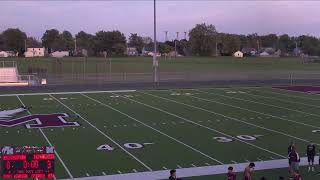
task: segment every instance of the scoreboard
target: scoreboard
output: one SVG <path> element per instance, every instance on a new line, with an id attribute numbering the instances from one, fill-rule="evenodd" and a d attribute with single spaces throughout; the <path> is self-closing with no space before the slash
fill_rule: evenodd
<path id="1" fill-rule="evenodd" d="M 11 178 L 17 178 L 21 179 L 26 178 L 55 178 L 54 171 L 54 159 L 55 161 L 54 147 L 50 147 L 42 146 L 44 147 L 32 146 L 14 147 L 10 146 L 6 146 L 1 148 L 0 161 L 1 159 L 0 176 L 0 180 L 2 176 L 3 179 Z"/>

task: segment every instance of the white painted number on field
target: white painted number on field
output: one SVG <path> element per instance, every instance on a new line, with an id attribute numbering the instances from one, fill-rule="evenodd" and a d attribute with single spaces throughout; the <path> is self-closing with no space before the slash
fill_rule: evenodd
<path id="1" fill-rule="evenodd" d="M 262 136 L 260 135 L 253 135 L 255 136 L 247 135 L 239 135 L 235 137 L 241 140 L 248 141 L 254 141 L 258 139 L 256 138 Z M 217 140 L 219 142 L 226 143 L 235 141 L 233 139 L 226 137 L 213 137 L 213 139 Z"/>
<path id="2" fill-rule="evenodd" d="M 233 140 L 229 138 L 225 137 L 213 137 L 213 139 L 217 140 L 219 142 L 226 143 L 234 141 Z"/>
<path id="3" fill-rule="evenodd" d="M 107 144 L 106 144 L 99 146 L 97 149 L 97 150 L 102 151 L 112 151 L 116 148 L 114 148 Z"/>
<path id="4" fill-rule="evenodd" d="M 240 91 L 226 91 L 227 94 L 239 94 L 237 93 L 241 94 L 244 94 L 246 92 Z"/>
<path id="5" fill-rule="evenodd" d="M 126 143 L 122 145 L 127 149 L 141 149 L 145 147 L 147 145 L 151 145 L 155 143 L 141 143 L 143 144 L 139 143 Z M 103 144 L 105 145 L 101 145 L 96 149 L 99 151 L 111 151 L 115 150 L 115 147 L 112 146 L 107 144 Z"/>

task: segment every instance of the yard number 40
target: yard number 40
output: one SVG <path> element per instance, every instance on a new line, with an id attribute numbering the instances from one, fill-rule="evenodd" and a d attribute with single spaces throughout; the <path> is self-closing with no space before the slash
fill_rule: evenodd
<path id="1" fill-rule="evenodd" d="M 236 137 L 236 138 L 241 140 L 248 141 L 255 141 L 257 138 L 257 136 L 243 135 L 239 135 L 237 136 Z M 213 139 L 217 140 L 219 142 L 226 143 L 234 141 L 234 139 L 227 137 L 213 137 Z"/>

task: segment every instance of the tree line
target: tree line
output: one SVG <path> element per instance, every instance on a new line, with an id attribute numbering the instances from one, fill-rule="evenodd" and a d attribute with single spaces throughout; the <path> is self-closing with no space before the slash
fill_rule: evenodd
<path id="1" fill-rule="evenodd" d="M 214 25 L 202 23 L 197 25 L 189 31 L 189 39 L 184 39 L 162 42 L 158 42 L 158 51 L 161 53 L 170 53 L 176 49 L 178 53 L 182 55 L 205 56 L 224 55 L 228 56 L 239 50 L 243 50 L 247 49 L 259 52 L 267 48 L 276 50 L 280 50 L 282 55 L 291 55 L 298 50 L 304 54 L 320 56 L 320 39 L 316 37 L 308 35 L 292 36 L 285 34 L 279 36 L 275 34 L 259 35 L 256 33 L 246 35 L 225 33 L 217 31 Z M 128 40 L 123 33 L 117 30 L 113 31 L 99 31 L 94 34 L 87 33 L 83 31 L 78 32 L 74 37 L 69 31 L 60 32 L 55 29 L 46 30 L 40 40 L 27 36 L 26 33 L 18 29 L 10 28 L 0 33 L 0 50 L 13 51 L 18 52 L 21 56 L 25 50 L 25 46 L 30 47 L 45 47 L 49 53 L 56 51 L 68 51 L 74 55 L 79 54 L 75 50 L 85 49 L 90 56 L 96 56 L 105 51 L 110 55 L 125 55 L 128 47 L 134 47 L 140 55 L 144 51 L 153 51 L 153 39 L 149 37 L 142 37 L 135 33 L 130 34 Z"/>

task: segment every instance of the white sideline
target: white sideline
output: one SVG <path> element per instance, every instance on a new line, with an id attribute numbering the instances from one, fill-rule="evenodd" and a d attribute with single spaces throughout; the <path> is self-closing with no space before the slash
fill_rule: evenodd
<path id="1" fill-rule="evenodd" d="M 182 178 L 189 177 L 211 175 L 225 174 L 229 166 L 233 167 L 235 172 L 242 172 L 248 164 L 248 162 L 243 163 L 233 164 L 220 165 L 210 166 L 197 167 L 177 169 L 177 175 Z M 117 175 L 99 176 L 89 177 L 77 178 L 74 179 L 78 180 L 133 180 L 137 180 L 146 179 L 150 180 L 163 179 L 167 179 L 169 175 L 169 170 L 161 170 L 159 171 L 148 172 L 130 173 Z M 279 159 L 277 160 L 259 161 L 255 162 L 255 170 L 267 170 L 283 168 L 288 168 L 288 159 Z M 304 166 L 308 165 L 307 158 L 301 158 L 300 166 Z M 318 155 L 315 159 L 319 159 Z"/>
<path id="2" fill-rule="evenodd" d="M 28 96 L 45 95 L 58 95 L 63 94 L 61 95 L 67 94 L 65 95 L 70 94 L 79 94 L 84 93 L 88 94 L 95 93 L 111 93 L 116 92 L 114 93 L 125 92 L 134 92 L 137 90 L 116 90 L 112 91 L 83 91 L 67 92 L 55 92 L 39 93 L 31 93 L 15 94 L 0 94 L 0 97 L 5 96 L 3 97 L 16 96 Z"/>
<path id="3" fill-rule="evenodd" d="M 70 171 L 65 164 L 62 159 L 59 155 L 57 151 L 55 151 L 55 154 L 59 160 L 66 171 L 71 179 L 73 179 L 73 176 Z M 50 146 L 54 146 L 52 144 L 47 137 L 41 128 L 39 128 L 39 130 L 47 142 Z M 25 105 L 22 100 L 21 100 L 19 96 L 16 96 L 22 105 L 25 106 Z M 27 111 L 30 116 L 32 114 L 28 109 Z M 56 179 L 55 176 L 54 179 Z"/>

